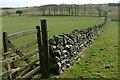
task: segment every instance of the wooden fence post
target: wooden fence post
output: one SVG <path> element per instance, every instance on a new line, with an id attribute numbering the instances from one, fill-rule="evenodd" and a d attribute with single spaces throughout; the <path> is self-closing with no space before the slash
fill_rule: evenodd
<path id="1" fill-rule="evenodd" d="M 44 58 L 42 50 L 42 44 L 40 31 L 40 26 L 36 26 L 37 34 L 37 41 L 38 45 L 39 55 L 40 66 L 41 70 L 40 68 L 40 73 L 43 74 L 44 72 Z"/>
<path id="2" fill-rule="evenodd" d="M 43 20 L 41 20 L 41 26 L 42 34 L 43 48 L 44 64 L 44 71 L 42 72 L 44 72 L 42 76 L 44 78 L 48 78 L 50 73 L 50 57 L 49 52 L 48 41 L 47 28 L 47 23 L 45 19 Z"/>
<path id="3" fill-rule="evenodd" d="M 5 53 L 9 51 L 9 46 L 7 33 L 5 32 L 3 32 L 3 41 L 4 53 Z M 7 70 L 11 70 L 11 64 L 9 62 L 6 67 L 5 65 L 5 67 Z M 12 80 L 12 75 L 9 75 L 8 78 L 8 80 Z M 10 57 L 10 54 L 6 56 L 4 56 L 4 59 L 6 59 Z"/>

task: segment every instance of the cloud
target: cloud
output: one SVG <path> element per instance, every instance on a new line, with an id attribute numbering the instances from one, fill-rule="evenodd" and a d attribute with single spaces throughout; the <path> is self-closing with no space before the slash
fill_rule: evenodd
<path id="1" fill-rule="evenodd" d="M 20 7 L 27 6 L 29 3 L 25 1 L 19 0 L 21 1 L 11 0 L 3 0 L 5 1 L 0 1 L 0 7 Z"/>

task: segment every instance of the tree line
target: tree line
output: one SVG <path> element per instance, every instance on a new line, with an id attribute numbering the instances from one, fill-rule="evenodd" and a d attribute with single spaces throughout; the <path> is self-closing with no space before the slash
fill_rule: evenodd
<path id="1" fill-rule="evenodd" d="M 120 7 L 120 1 L 117 3 L 109 3 L 108 6 L 115 6 Z"/>
<path id="2" fill-rule="evenodd" d="M 108 9 L 108 5 L 106 4 L 83 4 L 79 5 L 75 4 L 61 4 L 59 5 L 53 4 L 49 5 L 45 5 L 39 6 L 27 7 L 30 8 L 32 10 L 33 8 L 38 10 L 36 11 L 39 12 L 39 15 L 44 16 L 99 16 L 99 17 L 103 16 L 107 16 L 108 13 L 110 13 L 108 12 L 112 10 Z M 21 9 L 22 10 L 18 10 L 14 13 L 19 14 L 19 16 L 22 16 L 20 15 L 25 13 L 25 11 Z M 10 13 L 9 9 L 3 9 L 5 10 L 5 14 L 9 16 L 10 16 L 11 13 Z M 107 8 L 103 7 L 106 6 L 107 6 Z M 29 12 L 30 12 L 30 10 L 26 11 Z"/>
<path id="3" fill-rule="evenodd" d="M 70 5 L 66 4 L 62 4 L 58 5 L 55 4 L 51 5 L 46 5 L 40 6 L 36 6 L 34 7 L 39 9 L 37 10 L 41 12 L 39 13 L 43 16 L 96 16 L 94 15 L 99 16 L 107 16 L 108 12 L 108 10 L 103 10 L 102 5 L 100 4 L 86 4 L 80 5 L 72 4 Z"/>

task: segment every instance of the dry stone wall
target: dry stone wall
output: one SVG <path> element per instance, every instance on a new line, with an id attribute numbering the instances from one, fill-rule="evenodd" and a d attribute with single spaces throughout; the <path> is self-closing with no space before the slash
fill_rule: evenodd
<path id="1" fill-rule="evenodd" d="M 81 58 L 82 53 L 84 50 L 85 49 L 89 46 L 90 46 L 93 41 L 99 34 L 99 33 L 103 31 L 103 27 L 107 20 L 106 17 L 102 23 L 86 29 L 78 30 L 73 30 L 71 33 L 58 35 L 53 36 L 53 38 L 49 39 L 49 44 L 50 56 L 50 60 L 51 72 L 55 74 L 60 74 L 61 70 L 62 71 L 64 72 L 65 69 L 70 67 L 73 63 Z"/>

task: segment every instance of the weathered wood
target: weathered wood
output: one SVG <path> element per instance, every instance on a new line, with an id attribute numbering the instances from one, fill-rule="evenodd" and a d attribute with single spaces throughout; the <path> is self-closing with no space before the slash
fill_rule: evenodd
<path id="1" fill-rule="evenodd" d="M 14 44 L 12 44 L 10 40 L 8 40 L 9 43 L 9 47 L 12 48 L 15 53 L 21 57 L 25 55 L 21 52 L 20 53 L 20 49 L 14 46 Z M 23 60 L 27 63 L 29 63 L 31 61 L 28 59 Z"/>
<path id="2" fill-rule="evenodd" d="M 22 71 L 29 67 L 30 67 L 36 64 L 39 60 L 36 60 L 26 65 L 21 68 L 12 69 L 9 71 L 4 72 L 0 74 L 0 78 L 1 77 L 5 75 L 11 75 L 17 72 L 21 72 Z M 19 73 L 17 73 L 17 74 L 18 74 Z"/>
<path id="3" fill-rule="evenodd" d="M 6 32 L 3 32 L 3 41 L 4 53 L 8 52 L 9 50 L 8 37 Z M 9 63 L 8 62 L 7 67 L 5 65 L 4 67 L 8 69 L 6 70 L 11 70 L 11 64 Z M 8 80 L 12 80 L 12 75 L 9 75 L 8 78 Z M 10 55 L 6 55 L 8 56 L 4 56 L 4 59 L 6 59 L 10 57 Z"/>
<path id="4" fill-rule="evenodd" d="M 46 20 L 41 20 L 41 24 L 42 34 L 43 48 L 44 62 L 43 66 L 44 64 L 44 69 L 42 70 L 44 70 L 42 74 L 41 75 L 42 78 L 48 78 L 50 73 L 50 57 L 49 52 L 48 41 L 47 28 L 47 24 Z"/>
<path id="5" fill-rule="evenodd" d="M 3 66 L 4 66 L 10 63 L 10 61 L 14 60 L 12 59 L 17 60 L 15 59 L 19 58 L 19 56 L 14 56 L 16 57 L 13 57 L 0 61 L 0 67 Z"/>
<path id="6" fill-rule="evenodd" d="M 13 62 L 25 60 L 25 59 L 30 57 L 38 53 L 38 50 L 35 50 L 35 51 L 27 53 L 27 54 L 23 56 L 19 59 L 12 61 Z"/>
<path id="7" fill-rule="evenodd" d="M 6 56 L 10 54 L 9 50 L 8 52 L 4 53 L 5 52 L 2 52 L 2 56 Z"/>
<path id="8" fill-rule="evenodd" d="M 13 34 L 12 34 L 8 36 L 7 35 L 5 32 L 5 36 L 3 32 L 3 34 L 4 36 L 2 36 L 6 38 L 4 39 L 3 39 L 5 47 L 3 55 L 4 56 L 6 57 L 10 55 L 10 51 L 9 53 L 8 51 L 10 47 L 15 53 L 18 53 L 16 54 L 20 56 L 11 57 L 10 59 L 10 57 L 2 61 L 0 61 L 0 66 L 6 65 L 4 66 L 8 65 L 8 69 L 10 69 L 6 72 L 3 72 L 3 74 L 11 75 L 15 73 L 16 71 L 20 71 L 24 68 L 18 69 L 20 70 L 16 69 L 18 70 L 14 69 L 15 70 L 11 69 L 10 68 L 10 64 L 15 62 L 24 60 L 28 63 L 31 62 L 27 60 L 27 59 L 37 53 L 38 53 L 38 51 L 30 53 L 29 53 L 26 55 L 24 55 L 24 54 L 20 52 L 20 48 L 21 49 L 32 46 L 32 45 L 36 44 L 37 40 L 36 42 L 35 40 L 24 44 L 16 47 L 16 46 L 13 45 L 10 40 L 7 39 L 11 39 L 11 40 L 16 38 L 31 34 L 36 33 L 36 30 L 30 30 L 26 32 L 25 31 Z M 10 75 L 9 80 L 12 79 L 12 75 L 11 77 Z M 7 42 L 9 44 L 6 44 L 6 40 Z M 7 45 L 7 49 L 6 47 Z"/>
<path id="9" fill-rule="evenodd" d="M 36 67 L 36 68 L 32 70 L 28 73 L 22 77 L 22 79 L 29 78 L 34 74 L 40 70 L 40 66 Z"/>
<path id="10" fill-rule="evenodd" d="M 42 70 L 38 73 L 40 74 L 40 72 L 43 73 L 44 69 L 44 64 L 43 66 L 44 62 L 44 58 L 42 50 L 43 50 L 42 47 L 41 35 L 40 31 L 40 27 L 38 26 L 36 26 L 37 34 L 37 40 L 38 44 L 39 56 L 39 60 L 40 64 L 38 64 L 42 67 L 41 68 L 40 70 Z"/>
<path id="11" fill-rule="evenodd" d="M 3 75 L 8 75 L 12 72 L 11 71 L 8 71 L 0 73 L 0 77 L 5 76 Z"/>
<path id="12" fill-rule="evenodd" d="M 25 31 L 23 31 L 21 32 L 8 35 L 8 38 L 12 40 L 13 39 L 17 38 L 28 35 L 36 33 L 36 30 L 34 28 L 33 30 Z"/>
<path id="13" fill-rule="evenodd" d="M 7 34 L 6 32 L 3 32 L 3 41 L 4 53 L 8 52 L 9 51 L 9 47 Z"/>
<path id="14" fill-rule="evenodd" d="M 21 68 L 15 68 L 17 69 L 12 69 L 7 71 L 0 74 L 0 78 L 1 77 L 5 75 L 11 75 L 19 70 Z"/>
<path id="15" fill-rule="evenodd" d="M 21 57 L 18 56 L 18 55 L 14 57 L 13 57 L 0 61 L 0 66 L 5 65 L 9 63 L 14 63 L 15 62 L 22 61 L 38 53 L 38 50 L 35 50 L 35 51 L 28 53 L 25 55 Z"/>
<path id="16" fill-rule="evenodd" d="M 15 47 L 14 50 L 20 50 L 31 46 L 37 43 L 37 40 L 33 40 L 29 42 L 19 46 Z"/>
<path id="17" fill-rule="evenodd" d="M 24 70 L 29 67 L 31 67 L 36 64 L 39 60 L 39 59 L 36 60 L 28 64 L 21 68 L 20 69 L 18 72 L 20 72 Z"/>

